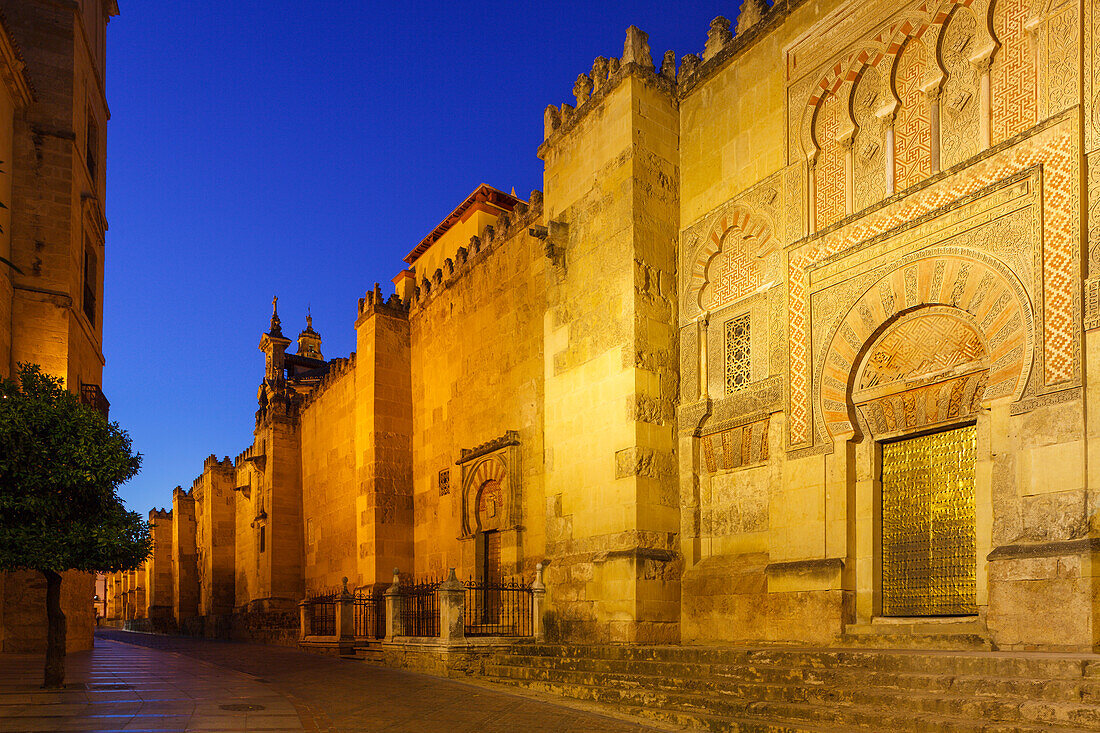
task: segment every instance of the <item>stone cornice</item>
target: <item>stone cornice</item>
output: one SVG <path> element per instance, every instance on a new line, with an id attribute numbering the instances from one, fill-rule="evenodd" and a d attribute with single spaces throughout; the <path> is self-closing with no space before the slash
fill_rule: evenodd
<path id="1" fill-rule="evenodd" d="M 461 465 L 506 447 L 519 445 L 519 432 L 514 430 L 509 430 L 504 435 L 481 444 L 472 449 L 462 449 L 461 456 L 454 464 Z"/>

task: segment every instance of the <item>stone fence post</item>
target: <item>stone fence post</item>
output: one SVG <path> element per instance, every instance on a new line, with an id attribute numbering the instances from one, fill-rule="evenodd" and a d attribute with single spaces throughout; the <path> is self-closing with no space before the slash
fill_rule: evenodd
<path id="1" fill-rule="evenodd" d="M 399 568 L 394 568 L 392 585 L 384 592 L 386 620 L 386 641 L 392 641 L 394 637 L 404 635 L 404 631 L 401 616 L 401 602 Z"/>
<path id="2" fill-rule="evenodd" d="M 465 586 L 456 578 L 455 568 L 450 568 L 449 577 L 437 588 L 437 597 L 440 615 L 440 642 L 444 644 L 463 643 L 465 639 L 464 627 L 465 595 Z"/>
<path id="3" fill-rule="evenodd" d="M 310 605 L 308 599 L 304 598 L 298 603 L 300 614 L 300 629 L 299 640 L 304 640 L 309 633 L 310 619 Z"/>
<path id="4" fill-rule="evenodd" d="M 354 639 L 354 598 L 347 588 L 348 577 L 342 578 L 343 588 L 336 602 L 336 627 L 335 632 L 339 641 L 350 641 Z"/>
<path id="5" fill-rule="evenodd" d="M 543 579 L 543 575 L 544 567 L 541 561 L 536 566 L 536 578 L 532 585 L 532 629 L 535 641 L 540 643 L 545 641 L 545 630 L 542 619 L 543 611 L 543 607 L 545 602 L 546 590 Z"/>

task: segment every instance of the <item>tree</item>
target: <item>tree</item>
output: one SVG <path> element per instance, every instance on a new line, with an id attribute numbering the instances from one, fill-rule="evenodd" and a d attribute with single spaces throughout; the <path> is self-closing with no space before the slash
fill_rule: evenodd
<path id="1" fill-rule="evenodd" d="M 127 511 L 117 493 L 118 486 L 138 473 L 142 456 L 133 454 L 128 433 L 93 409 L 80 404 L 75 395 L 63 388 L 61 380 L 43 373 L 37 365 L 21 364 L 15 378 L 0 380 L 0 571 L 25 569 L 39 572 L 46 578 L 47 646 L 44 688 L 63 686 L 66 642 L 66 621 L 59 602 L 63 571 L 112 571 L 136 569 L 151 551 L 148 524 L 135 512 Z"/>

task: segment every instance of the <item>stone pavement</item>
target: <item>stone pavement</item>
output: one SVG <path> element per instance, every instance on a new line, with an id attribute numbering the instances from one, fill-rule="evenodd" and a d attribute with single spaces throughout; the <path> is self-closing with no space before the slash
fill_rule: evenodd
<path id="1" fill-rule="evenodd" d="M 99 630 L 95 650 L 68 655 L 66 690 L 53 692 L 39 690 L 43 660 L 40 656 L 0 655 L 0 731 L 227 731 L 231 730 L 404 731 L 445 731 L 542 733 L 576 731 L 599 733 L 644 733 L 658 729 L 524 694 L 381 667 L 358 661 L 324 657 L 281 647 Z"/>

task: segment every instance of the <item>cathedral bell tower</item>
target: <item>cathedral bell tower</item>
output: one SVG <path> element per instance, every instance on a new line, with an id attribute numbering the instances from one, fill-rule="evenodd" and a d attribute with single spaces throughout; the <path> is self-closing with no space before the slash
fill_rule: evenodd
<path id="1" fill-rule="evenodd" d="M 307 310 L 306 323 L 306 329 L 299 333 L 297 344 L 297 355 L 322 361 L 325 361 L 321 349 L 322 340 L 320 335 L 313 328 L 312 319 L 311 314 Z"/>
<path id="2" fill-rule="evenodd" d="M 284 380 L 285 354 L 287 348 L 292 342 L 283 335 L 281 328 L 281 323 L 277 311 L 277 295 L 272 300 L 273 308 L 269 331 L 263 334 L 258 348 L 266 354 L 265 384 L 274 387 L 282 384 Z M 318 336 L 318 346 L 320 341 Z"/>

